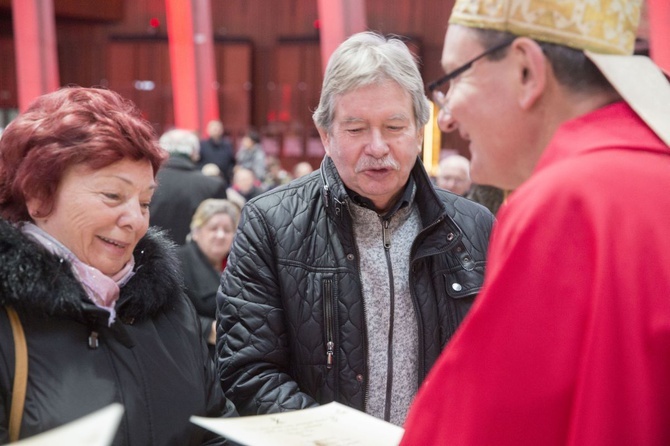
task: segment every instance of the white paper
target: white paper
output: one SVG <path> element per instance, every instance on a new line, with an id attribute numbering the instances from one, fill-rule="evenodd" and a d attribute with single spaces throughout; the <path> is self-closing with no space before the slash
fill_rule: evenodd
<path id="1" fill-rule="evenodd" d="M 313 408 L 283 413 L 232 418 L 220 418 L 190 417 L 191 422 L 241 444 L 249 446 L 356 446 L 360 445 L 397 446 L 401 440 L 404 430 L 400 427 L 376 418 L 365 413 L 333 401 L 332 403 Z"/>
<path id="2" fill-rule="evenodd" d="M 74 421 L 48 431 L 20 441 L 12 444 L 19 446 L 52 446 L 57 445 L 80 446 L 107 446 L 111 445 L 122 416 L 124 410 L 122 405 L 118 403 L 114 403 L 106 407 Z"/>

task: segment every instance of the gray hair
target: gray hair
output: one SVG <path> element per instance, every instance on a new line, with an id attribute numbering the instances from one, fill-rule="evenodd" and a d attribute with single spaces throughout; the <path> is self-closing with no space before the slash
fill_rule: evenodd
<path id="1" fill-rule="evenodd" d="M 190 225 L 191 232 L 203 226 L 214 216 L 218 214 L 225 214 L 230 217 L 235 227 L 239 224 L 240 214 L 240 208 L 232 202 L 226 199 L 205 199 L 200 203 L 193 216 Z"/>
<path id="2" fill-rule="evenodd" d="M 461 155 L 456 154 L 450 155 L 442 159 L 439 163 L 439 169 L 442 170 L 452 166 L 459 168 L 465 171 L 469 175 L 470 165 L 470 161 L 465 157 Z"/>
<path id="3" fill-rule="evenodd" d="M 363 32 L 354 35 L 343 42 L 331 56 L 326 68 L 319 105 L 313 114 L 313 120 L 316 126 L 330 133 L 335 111 L 335 103 L 339 96 L 361 87 L 390 80 L 397 83 L 412 96 L 415 121 L 418 128 L 422 127 L 429 121 L 429 102 L 425 94 L 423 81 L 418 68 L 417 61 L 403 41 L 397 37 L 386 37 L 374 32 Z"/>
<path id="4" fill-rule="evenodd" d="M 159 140 L 159 146 L 171 154 L 176 154 L 188 156 L 188 157 L 197 159 L 199 157 L 200 147 L 199 137 L 193 131 L 182 129 L 173 129 L 162 134 Z"/>

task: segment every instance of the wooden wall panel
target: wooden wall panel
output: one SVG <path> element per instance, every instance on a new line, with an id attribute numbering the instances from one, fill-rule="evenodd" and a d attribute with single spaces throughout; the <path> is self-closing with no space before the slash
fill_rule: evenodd
<path id="1" fill-rule="evenodd" d="M 170 70 L 167 40 L 135 40 L 119 41 L 113 40 L 107 46 L 107 54 L 108 66 L 106 84 L 109 88 L 134 101 L 143 111 L 146 117 L 154 126 L 159 135 L 174 125 L 174 119 Z"/>
<path id="2" fill-rule="evenodd" d="M 293 39 L 308 41 L 311 37 L 318 46 L 318 30 L 314 28 L 314 22 L 318 17 L 316 0 L 294 0 L 278 2 L 268 2 L 260 0 L 227 0 L 223 1 L 212 1 L 212 17 L 215 36 L 232 36 L 252 39 L 256 48 L 254 63 L 254 91 L 253 120 L 257 125 L 264 126 L 271 132 L 283 131 L 277 121 L 281 106 L 282 94 L 286 96 L 288 87 L 279 85 L 288 83 L 297 88 L 297 78 L 282 78 L 285 66 L 287 72 L 301 70 L 293 74 L 307 84 L 307 90 L 291 89 L 290 93 L 296 100 L 290 117 L 301 116 L 298 124 L 308 131 L 314 131 L 310 113 L 305 111 L 305 103 L 314 108 L 318 102 L 321 79 L 319 75 L 317 89 L 312 88 L 313 81 L 305 71 L 308 65 L 320 71 L 320 55 L 310 61 L 311 52 L 288 50 L 286 41 Z M 444 35 L 449 14 L 453 5 L 453 0 L 428 0 L 411 2 L 406 0 L 366 0 L 366 13 L 369 28 L 385 34 L 396 34 L 408 37 L 419 42 L 422 74 L 426 83 L 442 74 L 440 63 Z M 452 144 L 462 144 L 457 138 Z M 301 95 L 309 95 L 304 99 L 300 99 Z"/>
<path id="3" fill-rule="evenodd" d="M 108 25 L 107 28 L 108 32 L 113 35 L 128 34 L 145 34 L 149 35 L 158 34 L 165 34 L 167 29 L 165 5 L 165 0 L 123 0 L 123 17 L 121 21 Z M 150 19 L 157 18 L 160 25 L 157 29 L 150 26 Z M 218 0 L 211 0 L 214 3 Z"/>
<path id="4" fill-rule="evenodd" d="M 132 100 L 145 112 L 146 116 L 153 124 L 159 134 L 174 126 L 174 114 L 168 42 L 164 37 L 144 38 L 140 36 L 117 36 L 107 44 L 107 77 L 104 84 Z M 228 133 L 237 139 L 251 124 L 251 79 L 253 48 L 250 42 L 215 42 L 215 53 L 221 117 Z"/>
<path id="5" fill-rule="evenodd" d="M 69 21 L 57 21 L 57 47 L 59 63 L 59 73 L 61 84 L 66 85 L 73 84 L 88 87 L 102 84 L 105 75 L 106 64 L 105 53 L 106 36 L 103 28 L 94 24 Z"/>
<path id="6" fill-rule="evenodd" d="M 316 106 L 321 81 L 313 79 L 320 75 L 320 59 L 310 50 L 287 47 L 286 40 L 317 40 L 318 32 L 313 23 L 318 17 L 317 0 L 211 0 L 214 40 L 244 40 L 250 43 L 252 49 L 217 51 L 217 67 L 219 71 L 221 114 L 229 130 L 236 133 L 247 122 L 267 131 L 281 130 L 272 111 L 276 109 L 279 84 L 289 83 L 297 102 L 291 105 L 291 118 L 298 117 L 306 133 L 313 131 L 310 114 L 304 108 Z M 61 82 L 85 85 L 112 83 L 135 97 L 142 103 L 158 103 L 146 113 L 161 129 L 173 124 L 169 68 L 162 74 L 160 91 L 151 92 L 134 90 L 133 81 L 142 79 L 140 64 L 154 63 L 154 55 L 143 56 L 139 50 L 131 53 L 141 61 L 131 62 L 128 54 L 108 47 L 119 44 L 108 40 L 108 36 L 129 35 L 152 38 L 166 34 L 165 0 L 54 0 L 57 23 L 57 33 Z M 368 28 L 386 34 L 396 34 L 409 37 L 420 43 L 421 69 L 425 82 L 432 80 L 442 75 L 440 60 L 447 21 L 455 0 L 365 0 Z M 0 0 L 0 107 L 16 107 L 16 86 L 10 13 L 12 0 Z M 453 147 L 466 152 L 464 143 L 455 135 L 443 135 L 443 147 Z M 640 31 L 643 38 L 648 34 L 647 13 L 645 8 Z M 290 74 L 291 64 L 281 61 L 284 56 L 295 62 L 296 75 Z M 240 91 L 238 75 L 250 81 Z M 159 26 L 153 29 L 148 23 L 153 17 L 159 20 Z M 239 51 L 240 62 L 232 54 Z M 146 96 L 161 98 L 150 100 Z M 250 98 L 245 108 L 245 98 Z"/>
<path id="7" fill-rule="evenodd" d="M 314 27 L 314 22 L 318 17 L 316 0 L 284 0 L 278 1 L 256 0 L 232 0 L 220 1 L 212 0 L 212 11 L 213 29 L 216 36 L 238 36 L 251 37 L 257 47 L 275 46 L 278 36 L 318 36 L 318 32 Z"/>
<path id="8" fill-rule="evenodd" d="M 252 124 L 253 83 L 252 85 L 253 47 L 251 42 L 215 42 L 214 47 L 215 52 L 217 80 L 219 84 L 219 104 L 220 116 L 227 132 L 236 142 Z"/>
<path id="9" fill-rule="evenodd" d="M 18 94 L 16 82 L 16 71 L 14 45 L 14 40 L 6 37 L 0 37 L 0 69 L 0 108 L 18 108 Z"/>
<path id="10" fill-rule="evenodd" d="M 269 132 L 302 132 L 305 138 L 315 134 L 310 111 L 317 105 L 321 82 L 321 68 L 315 19 L 319 19 L 316 0 L 211 0 L 213 29 L 216 49 L 217 77 L 220 87 L 221 116 L 229 132 L 235 137 L 249 124 Z M 105 0 L 104 8 L 111 7 L 121 16 L 119 21 L 74 21 L 60 16 L 57 21 L 61 78 L 63 82 L 84 85 L 107 85 L 131 97 L 140 104 L 147 104 L 147 115 L 161 131 L 173 124 L 172 99 L 166 44 L 145 43 L 162 48 L 155 51 L 138 49 L 119 51 L 120 42 L 109 36 L 133 36 L 137 38 L 164 39 L 166 35 L 165 0 Z M 440 58 L 446 24 L 454 0 L 365 0 L 368 28 L 384 33 L 407 36 L 420 43 L 424 81 L 428 81 L 441 75 Z M 102 8 L 101 3 L 88 0 L 54 0 L 71 6 L 59 10 L 64 14 L 67 8 L 80 2 L 89 2 L 78 10 L 83 14 L 90 14 L 90 9 Z M 151 79 L 156 85 L 153 90 L 137 90 L 135 82 Z M 291 97 L 289 108 L 281 117 L 289 117 L 285 123 L 279 120 L 283 98 Z M 158 18 L 159 25 L 156 29 L 148 26 L 151 18 Z M 231 41 L 246 42 L 249 47 L 229 45 Z M 0 8 L 3 2 L 10 4 L 12 0 L 0 0 Z M 85 38 L 77 41 L 82 34 Z"/>
<path id="11" fill-rule="evenodd" d="M 318 41 L 285 41 L 280 41 L 274 53 L 273 58 L 275 77 L 269 84 L 267 91 L 268 122 L 266 132 L 280 136 L 281 152 L 282 156 L 291 165 L 296 163 L 288 158 L 304 158 L 308 156 L 306 150 L 309 139 L 317 135 L 311 116 L 318 103 L 322 79 L 320 56 L 320 49 Z"/>
<path id="12" fill-rule="evenodd" d="M 108 21 L 121 20 L 123 17 L 124 0 L 103 0 L 99 1 L 83 0 L 53 0 L 54 10 L 57 17 L 101 21 Z M 0 0 L 0 10 L 10 10 L 11 6 L 12 0 Z"/>
<path id="13" fill-rule="evenodd" d="M 9 17 L 0 17 L 0 109 L 18 109 L 18 93 L 16 81 L 16 69 L 14 45 L 12 30 L 12 23 Z M 2 112 L 2 116 L 0 116 L 0 127 L 6 125 L 7 118 L 5 116 L 5 112 Z"/>
<path id="14" fill-rule="evenodd" d="M 0 129 L 4 128 L 15 116 L 18 111 L 18 91 L 16 83 L 16 68 L 14 54 L 14 43 L 12 38 L 0 35 Z"/>
<path id="15" fill-rule="evenodd" d="M 107 45 L 107 52 L 108 64 L 106 82 L 107 86 L 112 86 L 115 90 L 120 91 L 124 89 L 129 90 L 132 86 L 135 79 L 137 79 L 138 75 L 135 65 L 128 62 L 136 58 L 136 48 L 137 44 L 130 42 L 112 42 Z M 124 61 L 124 63 L 119 63 L 119 61 Z"/>

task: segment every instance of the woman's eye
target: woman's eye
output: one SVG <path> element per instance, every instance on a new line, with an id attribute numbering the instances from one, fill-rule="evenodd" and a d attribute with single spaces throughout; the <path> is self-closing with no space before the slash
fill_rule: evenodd
<path id="1" fill-rule="evenodd" d="M 120 195 L 115 193 L 104 193 L 103 195 L 107 198 L 113 200 L 118 200 L 120 197 Z"/>

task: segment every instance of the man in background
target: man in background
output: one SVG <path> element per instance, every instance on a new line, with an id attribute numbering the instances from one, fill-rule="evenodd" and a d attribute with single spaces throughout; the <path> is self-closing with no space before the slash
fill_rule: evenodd
<path id="1" fill-rule="evenodd" d="M 167 230 L 171 238 L 179 245 L 183 245 L 190 230 L 190 224 L 192 216 L 200 203 L 207 198 L 226 198 L 226 189 L 224 181 L 220 178 L 204 175 L 196 166 L 199 156 L 199 143 L 197 135 L 192 131 L 181 129 L 174 129 L 166 132 L 159 138 L 159 145 L 170 154 L 170 157 L 157 174 L 158 187 L 151 202 L 150 213 L 150 225 L 157 226 Z"/>
<path id="2" fill-rule="evenodd" d="M 211 120 L 207 126 L 207 133 L 208 137 L 200 141 L 200 158 L 197 165 L 201 169 L 206 165 L 210 163 L 216 165 L 219 169 L 219 175 L 223 178 L 227 185 L 232 184 L 233 170 L 236 163 L 233 145 L 229 139 L 224 134 L 224 126 L 222 122 L 218 120 Z"/>
<path id="3" fill-rule="evenodd" d="M 462 196 L 466 195 L 470 189 L 472 183 L 470 177 L 470 163 L 468 159 L 460 155 L 450 155 L 440 160 L 438 167 L 438 174 L 436 180 L 436 185 L 441 188 L 452 192 Z"/>

